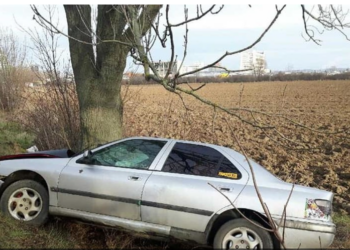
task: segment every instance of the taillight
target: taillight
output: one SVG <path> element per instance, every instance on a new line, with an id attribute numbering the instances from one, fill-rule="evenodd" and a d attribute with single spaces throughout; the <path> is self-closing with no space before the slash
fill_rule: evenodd
<path id="1" fill-rule="evenodd" d="M 327 200 L 317 199 L 315 199 L 315 202 L 318 207 L 324 214 L 325 215 L 330 219 L 332 211 L 332 205 L 331 201 Z"/>

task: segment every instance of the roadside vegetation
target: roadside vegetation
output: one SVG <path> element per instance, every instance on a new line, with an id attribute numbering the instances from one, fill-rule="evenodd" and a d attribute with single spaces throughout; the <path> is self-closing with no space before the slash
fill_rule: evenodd
<path id="1" fill-rule="evenodd" d="M 75 247 L 69 236 L 69 232 L 63 229 L 64 225 L 59 223 L 51 222 L 44 227 L 36 228 L 28 226 L 18 221 L 15 221 L 0 214 L 0 228 L 1 232 L 0 237 L 0 248 L 4 249 L 9 248 L 13 248 L 17 249 L 24 248 L 58 248 L 62 249 Z"/>
<path id="2" fill-rule="evenodd" d="M 23 127 L 19 123 L 9 121 L 5 118 L 6 114 L 0 112 L 0 156 L 3 155 L 25 152 L 25 149 L 31 146 L 34 140 L 35 139 L 33 135 L 25 131 Z"/>
<path id="3" fill-rule="evenodd" d="M 18 249 L 24 248 L 29 249 L 71 249 L 75 248 L 82 249 L 193 249 L 191 248 L 202 249 L 197 246 L 188 243 L 176 241 L 158 241 L 137 235 L 105 227 L 86 224 L 81 222 L 63 218 L 51 218 L 48 223 L 40 227 L 34 227 L 26 225 L 20 222 L 4 216 L 0 213 L 0 249 L 7 249 L 9 248 Z"/>
<path id="4" fill-rule="evenodd" d="M 4 216 L 0 214 L 0 249 L 7 249 L 9 248 L 18 249 L 24 248 L 29 249 L 70 249 L 74 248 L 83 249 L 195 249 L 199 250 L 209 248 L 194 245 L 189 243 L 176 241 L 159 241 L 143 238 L 124 232 L 100 226 L 95 226 L 73 221 L 63 218 L 52 218 L 46 225 L 39 227 L 32 227 Z M 350 217 L 336 214 L 333 218 L 337 225 L 337 232 L 335 240 L 331 248 L 336 249 L 350 249 Z"/>
<path id="5" fill-rule="evenodd" d="M 337 214 L 339 215 L 334 216 L 333 220 L 337 226 L 337 230 L 335 242 L 333 243 L 332 247 L 335 248 L 349 249 L 350 247 L 350 216 L 348 215 L 341 215 Z"/>
<path id="6" fill-rule="evenodd" d="M 327 74 L 327 72 L 318 73 L 302 72 L 292 72 L 287 74 L 283 72 L 275 73 L 263 74 L 257 78 L 256 76 L 248 74 L 248 75 L 241 74 L 233 75 L 228 75 L 224 77 L 206 76 L 192 76 L 180 79 L 178 83 L 204 83 L 208 84 L 213 83 L 239 83 L 246 82 L 244 83 L 255 82 L 275 82 L 302 81 L 319 81 L 342 80 L 350 80 L 350 74 L 349 69 L 348 71 L 336 74 Z M 127 83 L 131 85 L 140 85 L 155 84 L 155 81 L 145 81 L 143 74 L 136 74 L 128 80 L 123 80 L 123 84 Z"/>

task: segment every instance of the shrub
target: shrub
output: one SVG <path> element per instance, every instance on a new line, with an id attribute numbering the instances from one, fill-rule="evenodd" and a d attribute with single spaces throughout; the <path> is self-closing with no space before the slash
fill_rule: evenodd
<path id="1" fill-rule="evenodd" d="M 75 150 L 80 149 L 80 125 L 79 106 L 74 83 L 68 83 L 56 84 L 52 83 L 42 86 L 41 86 L 26 90 L 26 94 L 28 97 L 25 107 L 18 117 L 26 128 L 33 132 L 36 136 L 35 142 L 39 150 L 54 149 L 69 148 Z"/>
<path id="2" fill-rule="evenodd" d="M 25 47 L 21 45 L 18 39 L 13 35 L 12 31 L 4 29 L 0 29 L 0 109 L 7 111 L 11 111 L 18 107 L 20 103 L 21 99 L 21 93 L 23 84 L 27 80 L 28 76 L 28 71 L 25 64 L 26 54 Z"/>

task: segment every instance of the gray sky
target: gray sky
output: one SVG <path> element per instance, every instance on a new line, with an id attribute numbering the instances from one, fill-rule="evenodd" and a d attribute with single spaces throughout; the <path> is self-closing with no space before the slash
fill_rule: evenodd
<path id="1" fill-rule="evenodd" d="M 350 68 L 350 41 L 335 31 L 326 31 L 317 37 L 322 40 L 322 47 L 310 42 L 306 42 L 302 36 L 303 30 L 303 25 L 300 6 L 296 5 L 288 5 L 276 23 L 265 37 L 254 49 L 265 52 L 268 65 L 271 70 L 285 70 L 289 64 L 295 69 L 324 69 L 332 66 Z M 220 14 L 206 17 L 198 22 L 194 22 L 189 25 L 189 41 L 188 54 L 185 64 L 189 65 L 196 62 L 210 63 L 227 51 L 232 51 L 240 49 L 252 43 L 263 31 L 274 17 L 275 9 L 274 5 L 253 5 L 251 9 L 246 5 L 226 5 Z M 29 5 L 0 5 L 0 26 L 10 28 L 23 39 L 25 35 L 18 27 L 15 20 L 23 27 L 35 27 L 36 25 Z M 176 54 L 182 59 L 184 27 L 175 29 Z M 171 24 L 183 20 L 183 5 L 172 5 L 170 15 Z M 170 55 L 169 48 L 163 50 L 158 44 L 153 51 L 153 59 L 158 60 L 167 60 Z M 232 69 L 239 69 L 239 55 L 226 59 L 222 64 Z M 60 21 L 59 25 L 64 31 L 66 26 L 65 14 L 62 6 L 58 6 Z M 62 37 L 60 44 L 60 50 L 68 52 L 68 40 Z M 190 6 L 190 16 L 196 14 L 194 6 Z M 350 6 L 344 6 L 344 9 L 350 9 Z M 350 34 L 350 29 L 346 34 Z"/>

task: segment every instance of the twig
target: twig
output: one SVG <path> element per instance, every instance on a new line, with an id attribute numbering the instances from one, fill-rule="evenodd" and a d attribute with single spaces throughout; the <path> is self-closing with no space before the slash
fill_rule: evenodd
<path id="1" fill-rule="evenodd" d="M 273 232 L 273 230 L 268 228 L 266 228 L 262 226 L 251 220 L 242 213 L 232 202 L 229 198 L 216 187 L 210 183 L 207 184 L 210 185 L 212 187 L 227 199 L 237 212 L 245 219 L 254 225 L 260 228 L 269 232 Z"/>
<path id="2" fill-rule="evenodd" d="M 190 75 L 203 70 L 214 66 L 218 63 L 222 61 L 225 57 L 240 53 L 245 51 L 251 48 L 261 41 L 262 39 L 274 24 L 277 20 L 280 15 L 284 9 L 286 5 L 282 5 L 284 6 L 279 10 L 277 12 L 274 18 L 269 25 L 264 31 L 253 43 L 246 47 L 237 51 L 229 52 L 228 51 L 224 54 L 218 59 L 210 64 L 209 64 L 205 66 L 186 73 L 180 75 L 179 77 L 184 77 L 182 76 Z"/>
<path id="3" fill-rule="evenodd" d="M 293 193 L 295 184 L 293 182 L 293 185 L 289 195 L 286 203 L 284 207 L 283 214 L 282 212 L 282 217 L 278 226 L 278 229 L 282 224 L 283 216 L 285 221 L 286 215 L 286 210 L 290 200 L 292 193 Z"/>
<path id="4" fill-rule="evenodd" d="M 182 22 L 175 24 L 169 24 L 170 27 L 178 27 L 200 19 L 207 15 L 208 13 L 217 14 L 222 10 L 223 6 L 216 12 L 210 12 L 214 9 L 215 5 L 212 5 L 207 11 L 203 12 L 200 15 L 198 9 L 197 11 L 197 17 L 191 18 Z"/>
<path id="5" fill-rule="evenodd" d="M 56 32 L 54 33 L 60 34 L 68 38 L 84 44 L 91 45 L 98 45 L 102 43 L 117 43 L 130 47 L 134 46 L 130 43 L 129 43 L 119 40 L 114 39 L 112 40 L 102 40 L 99 42 L 87 42 L 68 35 L 60 30 L 48 20 L 43 16 L 41 14 L 38 10 L 35 5 L 31 5 L 31 7 L 35 15 L 33 18 L 40 26 L 49 31 Z M 36 15 L 39 19 L 39 20 L 35 18 Z"/>
<path id="6" fill-rule="evenodd" d="M 318 40 L 314 39 L 314 35 L 309 33 L 310 31 L 307 27 L 307 22 L 305 18 L 305 13 L 306 11 L 304 5 L 301 5 L 302 11 L 302 16 L 304 25 L 304 29 L 310 40 L 311 39 L 315 44 L 320 45 L 320 40 Z M 313 32 L 312 29 L 311 32 Z"/>
<path id="7" fill-rule="evenodd" d="M 171 56 L 169 64 L 169 67 L 165 76 L 163 77 L 166 79 L 167 79 L 171 71 L 173 74 L 173 66 L 174 62 L 175 48 L 173 34 L 172 29 L 169 22 L 169 10 L 170 8 L 168 4 L 166 7 L 166 20 L 168 27 L 169 34 L 170 38 L 171 48 Z"/>
<path id="8" fill-rule="evenodd" d="M 264 212 L 267 217 L 269 221 L 269 224 L 273 231 L 273 232 L 277 239 L 281 244 L 284 249 L 286 249 L 284 242 L 284 240 L 281 236 L 274 222 L 267 206 L 262 197 L 258 187 L 255 175 L 254 168 L 253 168 L 249 159 L 244 149 L 240 143 L 236 135 L 233 131 L 227 120 L 225 118 L 225 120 L 228 125 L 231 132 L 237 143 L 249 166 L 251 173 L 254 186 L 257 195 Z"/>

